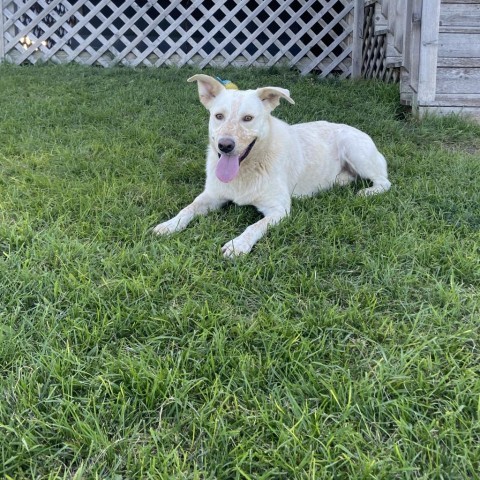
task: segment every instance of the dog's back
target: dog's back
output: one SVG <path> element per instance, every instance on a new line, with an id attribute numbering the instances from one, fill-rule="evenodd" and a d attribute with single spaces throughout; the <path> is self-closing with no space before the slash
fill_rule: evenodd
<path id="1" fill-rule="evenodd" d="M 364 192 L 365 194 L 389 190 L 390 184 L 387 179 L 387 168 L 385 158 L 377 149 L 372 139 L 365 133 L 351 126 L 323 121 L 319 121 L 293 125 L 290 127 L 300 142 L 303 154 L 305 167 L 294 192 L 294 196 L 310 195 L 320 190 L 327 189 L 337 183 L 345 184 L 357 177 L 369 178 L 379 189 Z"/>

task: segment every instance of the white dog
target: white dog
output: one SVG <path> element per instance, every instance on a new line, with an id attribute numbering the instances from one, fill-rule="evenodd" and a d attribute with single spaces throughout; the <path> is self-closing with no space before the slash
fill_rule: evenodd
<path id="1" fill-rule="evenodd" d="M 200 101 L 210 111 L 209 130 L 209 144 L 206 168 L 206 182 L 204 191 L 189 205 L 183 209 L 172 219 L 156 226 L 153 233 L 161 235 L 183 230 L 196 215 L 204 215 L 231 200 L 239 205 L 253 205 L 264 215 L 262 219 L 248 227 L 242 234 L 225 244 L 222 249 L 226 257 L 248 253 L 254 245 L 266 232 L 268 227 L 277 223 L 290 212 L 292 196 L 309 196 L 337 184 L 344 185 L 359 177 L 371 180 L 372 186 L 360 191 L 361 196 L 387 191 L 391 185 L 387 177 L 387 167 L 385 159 L 368 135 L 350 126 L 321 121 L 294 125 L 290 125 L 270 115 L 282 98 L 293 104 L 288 90 L 276 87 L 269 87 L 243 91 L 226 89 L 223 84 L 210 76 L 199 74 L 189 78 L 189 82 L 197 81 Z"/>

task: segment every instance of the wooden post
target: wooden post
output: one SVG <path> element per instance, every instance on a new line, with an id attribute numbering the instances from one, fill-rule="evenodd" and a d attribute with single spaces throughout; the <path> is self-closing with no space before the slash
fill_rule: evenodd
<path id="1" fill-rule="evenodd" d="M 4 62 L 5 56 L 5 45 L 4 26 L 4 19 L 3 12 L 4 4 L 4 0 L 0 0 L 0 63 Z"/>
<path id="2" fill-rule="evenodd" d="M 419 72 L 417 101 L 418 105 L 425 105 L 435 100 L 436 90 L 437 63 L 439 36 L 440 4 L 442 0 L 423 0 L 421 20 L 420 50 L 419 59 Z"/>
<path id="3" fill-rule="evenodd" d="M 364 14 L 364 0 L 355 0 L 354 7 L 353 32 L 352 55 L 352 73 L 351 71 L 352 78 L 360 78 L 362 73 L 361 71 L 362 67 L 363 32 Z"/>

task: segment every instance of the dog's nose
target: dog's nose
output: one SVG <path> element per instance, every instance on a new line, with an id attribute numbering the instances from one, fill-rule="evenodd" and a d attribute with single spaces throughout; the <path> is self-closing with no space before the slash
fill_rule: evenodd
<path id="1" fill-rule="evenodd" d="M 220 151 L 221 152 L 226 154 L 230 153 L 234 150 L 235 146 L 235 143 L 233 139 L 229 138 L 221 138 L 218 143 L 218 147 Z"/>

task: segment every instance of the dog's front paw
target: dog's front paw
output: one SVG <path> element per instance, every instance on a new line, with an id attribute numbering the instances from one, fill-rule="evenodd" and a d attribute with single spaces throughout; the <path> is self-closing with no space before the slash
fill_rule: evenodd
<path id="1" fill-rule="evenodd" d="M 240 237 L 238 237 L 226 243 L 222 248 L 223 255 L 227 258 L 233 258 L 233 257 L 249 253 L 252 249 L 252 245 Z"/>
<path id="2" fill-rule="evenodd" d="M 153 229 L 153 233 L 157 235 L 167 235 L 182 230 L 179 220 L 177 218 L 173 218 L 173 219 L 167 221 L 159 224 Z"/>

